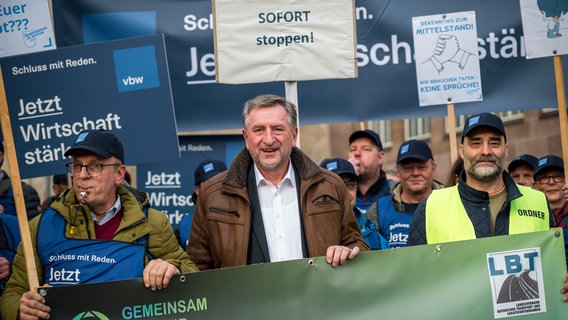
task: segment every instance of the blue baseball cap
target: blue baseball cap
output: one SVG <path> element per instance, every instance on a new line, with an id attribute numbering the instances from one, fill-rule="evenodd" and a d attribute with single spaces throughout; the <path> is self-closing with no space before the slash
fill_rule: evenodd
<path id="1" fill-rule="evenodd" d="M 362 130 L 356 131 L 351 134 L 349 138 L 349 144 L 358 139 L 364 137 L 371 139 L 379 148 L 381 150 L 383 150 L 383 147 L 379 134 L 372 130 L 368 129 L 364 130 Z"/>
<path id="2" fill-rule="evenodd" d="M 534 170 L 537 165 L 537 163 L 538 159 L 536 157 L 529 154 L 525 154 L 518 156 L 511 161 L 508 166 L 508 171 L 510 172 L 519 166 L 523 164 L 525 164 L 529 166 Z"/>
<path id="3" fill-rule="evenodd" d="M 218 160 L 205 159 L 197 166 L 194 172 L 194 185 L 197 186 L 202 182 L 207 181 L 207 180 L 224 171 L 227 170 L 226 164 L 222 161 Z M 195 205 L 197 199 L 197 195 L 194 191 L 192 194 L 192 201 Z"/>
<path id="4" fill-rule="evenodd" d="M 337 175 L 346 174 L 353 176 L 356 180 L 360 180 L 352 164 L 347 160 L 340 158 L 331 158 L 323 161 L 320 165 L 321 167 L 337 174 Z"/>
<path id="5" fill-rule="evenodd" d="M 421 161 L 426 161 L 433 158 L 432 152 L 430 148 L 426 142 L 419 140 L 408 140 L 401 145 L 399 150 L 396 163 L 398 164 L 403 161 L 409 159 L 413 159 Z"/>
<path id="6" fill-rule="evenodd" d="M 507 140 L 503 122 L 502 122 L 501 118 L 493 114 L 489 113 L 481 113 L 479 114 L 470 116 L 466 120 L 463 128 L 461 140 L 463 144 L 464 137 L 468 135 L 473 129 L 483 126 L 487 126 L 495 129 L 501 133 L 505 137 L 505 142 Z"/>
<path id="7" fill-rule="evenodd" d="M 560 157 L 553 155 L 548 155 L 541 158 L 537 160 L 537 165 L 534 171 L 534 176 L 535 178 L 544 171 L 551 168 L 557 169 L 563 172 L 564 170 L 564 166 L 563 159 Z"/>
<path id="8" fill-rule="evenodd" d="M 105 159 L 109 158 L 113 156 L 119 159 L 124 164 L 124 151 L 122 143 L 119 140 L 111 131 L 101 130 L 84 130 L 79 133 L 72 147 L 65 151 L 64 156 L 68 157 L 78 150 L 84 150 L 97 155 Z"/>
<path id="9" fill-rule="evenodd" d="M 224 171 L 228 169 L 223 161 L 217 160 L 206 159 L 199 164 L 196 168 L 194 174 L 194 185 L 196 186 L 203 182 Z"/>

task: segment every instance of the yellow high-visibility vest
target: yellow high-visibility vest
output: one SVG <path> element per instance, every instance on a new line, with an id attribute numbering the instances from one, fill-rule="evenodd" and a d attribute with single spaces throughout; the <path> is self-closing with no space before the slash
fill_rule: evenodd
<path id="1" fill-rule="evenodd" d="M 426 239 L 428 244 L 475 239 L 476 237 L 473 225 L 459 196 L 457 185 L 449 188 L 433 190 L 426 203 L 425 217 L 426 221 Z M 550 228 L 549 221 L 549 212 L 546 197 L 542 192 L 534 190 L 528 187 L 517 185 L 523 196 L 511 201 L 510 206 L 509 234 L 515 234 L 547 230 Z M 490 215 L 490 211 L 485 214 Z"/>

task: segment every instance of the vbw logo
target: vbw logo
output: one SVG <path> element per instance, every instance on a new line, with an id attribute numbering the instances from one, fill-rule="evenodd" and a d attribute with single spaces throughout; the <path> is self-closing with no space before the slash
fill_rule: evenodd
<path id="1" fill-rule="evenodd" d="M 498 318 L 522 314 L 531 313 L 544 312 L 546 308 L 544 296 L 544 287 L 540 248 L 527 248 L 527 249 L 487 254 L 487 261 L 494 305 L 495 317 Z"/>
<path id="2" fill-rule="evenodd" d="M 86 311 L 84 312 L 83 312 L 74 317 L 72 320 L 89 319 L 95 319 L 106 320 L 110 320 L 107 316 L 100 312 L 96 311 Z"/>

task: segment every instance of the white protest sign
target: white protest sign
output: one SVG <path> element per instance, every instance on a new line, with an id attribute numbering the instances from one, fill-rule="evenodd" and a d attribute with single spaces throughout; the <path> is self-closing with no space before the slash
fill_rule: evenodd
<path id="1" fill-rule="evenodd" d="M 420 106 L 437 105 L 442 104 L 477 101 L 482 101 L 482 93 L 478 52 L 475 11 L 442 14 L 412 18 L 418 90 Z"/>
<path id="2" fill-rule="evenodd" d="M 47 0 L 36 0 L 32 1 L 20 0 L 2 0 L 0 7 L 0 57 L 4 57 L 14 55 L 40 51 L 54 49 L 56 47 L 51 20 L 50 12 Z"/>
<path id="3" fill-rule="evenodd" d="M 213 0 L 216 77 L 217 82 L 234 84 L 276 81 L 295 81 L 340 78 L 353 78 L 357 76 L 354 0 L 285 0 Z"/>
<path id="4" fill-rule="evenodd" d="M 568 53 L 568 17 L 565 16 L 568 12 L 568 1 L 548 0 L 520 0 L 523 31 L 526 49 L 526 58 L 528 59 L 558 55 L 562 55 Z"/>

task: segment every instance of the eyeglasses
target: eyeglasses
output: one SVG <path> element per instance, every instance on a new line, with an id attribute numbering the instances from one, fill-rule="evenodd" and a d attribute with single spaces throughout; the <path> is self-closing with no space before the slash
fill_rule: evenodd
<path id="1" fill-rule="evenodd" d="M 68 171 L 71 175 L 80 175 L 83 167 L 86 168 L 87 174 L 91 177 L 95 177 L 100 175 L 105 167 L 110 166 L 120 166 L 123 164 L 119 163 L 105 164 L 96 162 L 92 162 L 86 165 L 84 165 L 74 162 L 66 164 Z"/>
<path id="2" fill-rule="evenodd" d="M 565 176 L 563 175 L 549 175 L 545 176 L 541 176 L 537 177 L 537 181 L 541 184 L 546 184 L 550 182 L 550 178 L 552 178 L 555 183 L 561 183 L 565 181 Z"/>

